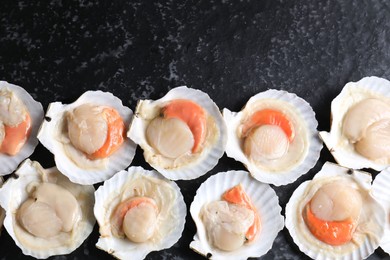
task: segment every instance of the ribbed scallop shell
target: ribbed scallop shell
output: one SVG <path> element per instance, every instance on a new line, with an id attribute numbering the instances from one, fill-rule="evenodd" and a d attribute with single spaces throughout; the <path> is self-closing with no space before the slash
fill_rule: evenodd
<path id="1" fill-rule="evenodd" d="M 304 196 L 310 187 L 312 181 L 308 181 L 304 182 L 295 190 L 286 206 L 286 226 L 293 240 L 300 250 L 313 259 L 323 260 L 328 259 L 359 260 L 367 257 L 372 254 L 379 245 L 379 242 L 383 236 L 383 224 L 386 218 L 384 208 L 370 195 L 371 185 L 371 175 L 367 173 L 346 168 L 327 162 L 323 167 L 315 176 L 312 180 L 319 181 L 335 177 L 340 178 L 344 178 L 358 186 L 360 191 L 365 193 L 361 195 L 364 200 L 359 222 L 356 230 L 368 229 L 364 236 L 360 237 L 361 243 L 358 238 L 354 238 L 355 241 L 341 246 L 332 246 L 320 241 L 313 236 L 305 225 L 300 209 L 311 199 Z"/>
<path id="2" fill-rule="evenodd" d="M 145 134 L 148 123 L 138 112 L 138 108 L 141 102 L 145 105 L 147 104 L 150 107 L 156 107 L 170 100 L 179 99 L 186 99 L 194 101 L 204 109 L 208 114 L 212 116 L 215 121 L 217 128 L 219 132 L 217 141 L 209 147 L 205 147 L 199 157 L 194 161 L 188 164 L 172 169 L 167 169 L 155 163 L 148 161 L 151 166 L 167 178 L 173 180 L 187 180 L 194 179 L 205 174 L 215 166 L 224 153 L 227 139 L 227 129 L 218 107 L 207 94 L 201 91 L 183 86 L 172 89 L 163 97 L 155 101 L 149 100 L 141 100 L 136 109 L 134 118 L 127 136 L 142 147 L 145 152 L 151 152 L 154 150 L 147 142 Z"/>
<path id="3" fill-rule="evenodd" d="M 182 195 L 179 188 L 175 182 L 167 180 L 155 171 L 149 171 L 145 170 L 141 167 L 129 167 L 128 171 L 121 171 L 116 174 L 110 179 L 105 181 L 103 185 L 99 187 L 95 193 L 95 198 L 96 202 L 94 208 L 94 213 L 101 230 L 104 224 L 106 230 L 112 212 L 108 212 L 106 205 L 116 197 L 121 195 L 120 192 L 124 185 L 143 176 L 154 178 L 168 183 L 175 192 L 176 196 L 176 200 L 172 208 L 174 218 L 171 220 L 175 222 L 175 229 L 171 232 L 158 243 L 145 242 L 143 243 L 134 243 L 126 239 L 122 239 L 111 236 L 100 237 L 96 245 L 99 248 L 120 259 L 131 259 L 135 260 L 140 259 L 144 259 L 148 253 L 169 248 L 177 242 L 181 236 L 184 228 L 186 213 L 186 206 Z"/>
<path id="4" fill-rule="evenodd" d="M 258 182 L 251 177 L 247 171 L 229 171 L 219 173 L 210 177 L 199 187 L 190 208 L 190 212 L 197 228 L 197 232 L 193 240 L 190 244 L 190 248 L 204 256 L 211 254 L 211 259 L 233 259 L 231 260 L 246 259 L 249 257 L 259 257 L 267 253 L 272 247 L 274 241 L 279 231 L 283 229 L 284 225 L 284 219 L 281 213 L 281 208 L 276 194 L 272 188 L 267 184 Z M 260 215 L 261 227 L 260 233 L 256 239 L 249 244 L 246 244 L 237 250 L 230 252 L 222 251 L 215 248 L 208 242 L 205 228 L 200 216 L 201 208 L 208 203 L 219 200 L 225 191 L 239 184 L 242 184 L 244 190 L 248 195 Z"/>
<path id="5" fill-rule="evenodd" d="M 226 148 L 226 152 L 227 156 L 233 158 L 237 161 L 242 162 L 252 175 L 256 179 L 263 182 L 273 184 L 278 186 L 294 182 L 299 177 L 309 171 L 316 163 L 320 155 L 320 152 L 322 148 L 322 143 L 318 136 L 317 127 L 318 123 L 315 117 L 315 114 L 311 107 L 306 101 L 294 94 L 284 91 L 271 89 L 257 94 L 250 98 L 241 112 L 232 112 L 224 107 L 223 116 L 228 128 L 228 142 Z M 242 149 L 241 141 L 237 135 L 237 130 L 241 123 L 243 112 L 256 102 L 272 99 L 283 101 L 293 106 L 305 124 L 307 129 L 309 144 L 308 151 L 302 162 L 294 166 L 290 170 L 286 170 L 278 172 L 271 172 L 264 169 L 261 169 L 249 160 Z"/>
<path id="6" fill-rule="evenodd" d="M 55 168 L 44 169 L 36 162 L 26 159 L 15 172 L 18 178 L 10 177 L 0 189 L 0 206 L 6 210 L 6 216 L 4 222 L 4 227 L 12 238 L 18 247 L 22 250 L 23 254 L 32 256 L 36 258 L 42 259 L 57 255 L 69 254 L 79 247 L 90 234 L 95 223 L 95 219 L 93 215 L 94 193 L 95 190 L 93 186 L 84 186 L 72 183 L 66 178 Z M 40 183 L 45 178 L 60 180 L 61 184 L 77 198 L 82 212 L 82 218 L 78 224 L 76 230 L 67 242 L 68 243 L 58 247 L 43 249 L 37 249 L 27 244 L 36 242 L 43 243 L 51 240 L 49 239 L 44 240 L 30 235 L 24 240 L 29 241 L 24 243 L 19 239 L 14 230 L 14 226 L 16 221 L 16 215 L 17 211 L 22 204 L 28 197 L 27 186 L 32 183 Z"/>
<path id="7" fill-rule="evenodd" d="M 106 168 L 96 169 L 83 169 L 73 162 L 66 154 L 64 150 L 63 145 L 59 140 L 55 138 L 59 130 L 59 126 L 64 119 L 66 112 L 71 110 L 82 104 L 88 103 L 111 107 L 117 110 L 124 122 L 125 126 L 129 125 L 133 114 L 130 108 L 123 105 L 120 99 L 108 92 L 96 91 L 87 91 L 82 95 L 73 103 L 68 105 L 57 102 L 51 103 L 48 108 L 45 119 L 38 134 L 38 138 L 43 145 L 54 154 L 57 168 L 73 182 L 86 185 L 98 183 L 103 181 L 111 177 L 117 172 L 124 169 L 130 165 L 135 154 L 136 146 L 130 139 L 125 138 L 124 142 L 118 150 L 108 158 L 108 162 Z"/>
<path id="8" fill-rule="evenodd" d="M 5 213 L 4 209 L 0 207 L 0 233 L 3 225 L 3 222 L 5 217 Z M 4 178 L 0 177 L 0 188 L 2 187 L 3 183 L 3 179 Z"/>
<path id="9" fill-rule="evenodd" d="M 20 100 L 22 100 L 28 111 L 30 115 L 31 121 L 31 130 L 30 135 L 28 139 L 22 148 L 19 153 L 14 156 L 9 156 L 4 154 L 0 154 L 0 176 L 12 173 L 18 166 L 21 162 L 32 154 L 34 150 L 38 143 L 37 134 L 40 126 L 42 122 L 44 113 L 41 103 L 35 101 L 31 95 L 25 90 L 21 87 L 9 83 L 5 81 L 0 81 L 0 89 L 6 88 L 14 92 Z"/>
<path id="10" fill-rule="evenodd" d="M 374 169 L 378 171 L 382 170 L 390 165 L 378 164 L 368 159 L 356 152 L 351 144 L 344 144 L 349 141 L 342 135 L 342 130 L 341 128 L 344 116 L 349 109 L 358 102 L 370 96 L 377 95 L 390 98 L 390 81 L 385 79 L 372 76 L 363 78 L 357 82 L 350 82 L 346 84 L 340 94 L 332 101 L 331 110 L 332 123 L 330 132 L 322 131 L 320 132 L 320 136 L 337 162 L 341 165 L 346 167 L 355 169 L 370 168 Z"/>
<path id="11" fill-rule="evenodd" d="M 385 231 L 385 235 L 380 243 L 380 245 L 384 251 L 390 254 L 390 170 L 387 168 L 380 173 L 376 176 L 372 186 L 372 194 L 375 199 L 385 208 L 386 212 L 386 216 L 388 216 L 387 220 L 383 223 Z"/>

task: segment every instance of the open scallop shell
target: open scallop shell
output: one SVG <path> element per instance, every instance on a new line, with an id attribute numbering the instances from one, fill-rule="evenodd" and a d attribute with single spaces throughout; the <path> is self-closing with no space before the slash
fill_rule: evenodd
<path id="1" fill-rule="evenodd" d="M 332 101 L 331 108 L 331 114 L 332 120 L 330 132 L 322 131 L 320 132 L 320 136 L 337 162 L 341 165 L 346 167 L 355 169 L 370 168 L 380 171 L 390 165 L 388 164 L 380 164 L 366 158 L 355 151 L 353 145 L 342 135 L 342 124 L 344 116 L 351 107 L 358 102 L 364 99 L 372 97 L 386 97 L 388 103 L 390 99 L 390 81 L 382 78 L 374 77 L 366 77 L 356 82 L 350 82 L 346 84 L 340 94 Z"/>
<path id="2" fill-rule="evenodd" d="M 20 87 L 9 83 L 5 81 L 0 81 L 0 89 L 8 89 L 15 93 L 19 99 L 23 102 L 27 109 L 30 115 L 31 119 L 31 130 L 30 135 L 28 139 L 22 148 L 19 153 L 14 156 L 9 156 L 4 154 L 0 154 L 0 176 L 12 173 L 18 166 L 21 162 L 32 154 L 34 150 L 38 143 L 37 135 L 39 127 L 42 123 L 44 112 L 41 103 L 35 101 L 32 97 L 27 91 Z"/>
<path id="3" fill-rule="evenodd" d="M 51 103 L 46 114 L 45 119 L 38 134 L 38 138 L 43 145 L 54 154 L 57 168 L 73 182 L 81 184 L 94 184 L 105 180 L 111 177 L 117 172 L 124 169 L 130 165 L 135 154 L 136 146 L 130 139 L 125 138 L 124 142 L 118 150 L 108 158 L 101 159 L 105 161 L 103 166 L 89 169 L 78 166 L 65 152 L 63 143 L 60 141 L 59 134 L 61 125 L 67 112 L 75 108 L 80 105 L 87 103 L 111 107 L 117 110 L 123 120 L 125 125 L 129 125 L 133 115 L 132 110 L 122 104 L 121 100 L 110 93 L 99 91 L 87 91 L 82 95 L 73 103 L 68 105 L 57 102 Z M 80 151 L 80 156 L 84 156 L 86 161 L 87 159 Z"/>
<path id="4" fill-rule="evenodd" d="M 0 204 L 6 211 L 6 216 L 4 222 L 4 226 L 18 247 L 22 250 L 23 254 L 32 256 L 39 259 L 47 258 L 54 255 L 59 255 L 71 253 L 82 244 L 92 231 L 95 223 L 95 219 L 93 215 L 94 191 L 94 186 L 84 186 L 72 183 L 58 171 L 55 167 L 47 169 L 43 169 L 39 163 L 26 159 L 15 172 L 17 178 L 11 176 L 0 189 Z M 55 180 L 55 183 L 65 188 L 73 194 L 79 203 L 82 213 L 82 218 L 78 223 L 71 234 L 67 234 L 66 244 L 58 245 L 50 247 L 51 239 L 44 239 L 33 236 L 17 225 L 16 213 L 23 202 L 28 198 L 27 187 L 29 184 L 42 182 L 45 180 Z"/>
<path id="5" fill-rule="evenodd" d="M 0 207 L 0 233 L 3 225 L 3 223 L 5 216 L 5 211 L 4 209 Z M 0 188 L 2 187 L 3 183 L 3 179 L 4 178 L 0 177 Z"/>
<path id="6" fill-rule="evenodd" d="M 322 146 L 322 141 L 318 138 L 317 125 L 318 125 L 314 112 L 311 107 L 306 101 L 294 94 L 279 90 L 267 90 L 267 91 L 259 93 L 249 99 L 243 110 L 237 113 L 224 108 L 223 115 L 228 128 L 228 142 L 226 148 L 226 152 L 227 156 L 243 163 L 255 179 L 267 183 L 273 184 L 278 186 L 287 184 L 292 182 L 302 175 L 309 171 L 316 163 L 319 157 Z M 305 153 L 299 162 L 288 169 L 275 172 L 260 168 L 247 157 L 242 149 L 243 145 L 237 134 L 237 130 L 242 123 L 244 112 L 249 110 L 258 102 L 266 101 L 269 102 L 273 100 L 280 102 L 286 106 L 290 106 L 296 115 L 307 130 L 307 148 Z"/>
<path id="7" fill-rule="evenodd" d="M 375 199 L 385 208 L 387 217 L 384 223 L 385 234 L 380 244 L 381 248 L 390 255 L 390 170 L 387 168 L 380 173 L 376 176 L 372 186 L 372 194 Z"/>
<path id="8" fill-rule="evenodd" d="M 105 251 L 120 259 L 144 259 L 147 254 L 153 251 L 157 251 L 171 247 L 178 241 L 182 234 L 184 228 L 186 213 L 186 206 L 182 195 L 179 188 L 175 182 L 167 180 L 155 171 L 147 171 L 140 167 L 129 167 L 128 171 L 121 171 L 109 180 L 105 181 L 103 185 L 99 187 L 95 193 L 96 202 L 94 208 L 94 213 L 100 228 L 100 232 L 104 230 L 112 235 L 106 236 L 100 236 L 96 246 Z M 164 183 L 164 185 L 169 185 L 173 190 L 176 196 L 175 200 L 172 207 L 171 217 L 169 223 L 161 223 L 161 225 L 168 226 L 174 228 L 165 237 L 155 243 L 150 241 L 142 243 L 134 243 L 127 239 L 122 239 L 115 237 L 111 234 L 110 217 L 117 204 L 113 202 L 123 195 L 121 191 L 125 191 L 126 185 L 136 180 L 141 177 L 146 177 L 155 179 Z"/>
<path id="9" fill-rule="evenodd" d="M 379 242 L 383 236 L 383 224 L 385 221 L 385 212 L 383 207 L 370 195 L 371 185 L 371 175 L 365 172 L 352 170 L 327 162 L 323 167 L 315 176 L 312 181 L 307 181 L 303 183 L 295 190 L 286 206 L 286 226 L 292 238 L 302 252 L 314 259 L 333 259 L 356 260 L 364 259 L 373 253 L 375 249 L 379 246 Z M 305 197 L 311 188 L 313 184 L 320 185 L 322 181 L 328 181 L 330 178 L 347 180 L 362 191 L 363 205 L 362 211 L 359 219 L 359 223 L 353 236 L 353 241 L 340 246 L 332 246 L 320 241 L 314 237 L 306 226 L 302 216 L 303 207 L 308 203 L 311 197 Z"/>
<path id="10" fill-rule="evenodd" d="M 146 160 L 150 165 L 167 178 L 173 180 L 187 180 L 194 179 L 205 174 L 205 173 L 214 168 L 220 158 L 223 154 L 225 149 L 227 138 L 227 129 L 218 107 L 210 98 L 207 94 L 199 90 L 188 88 L 184 86 L 175 88 L 170 91 L 163 97 L 155 101 L 149 100 L 141 100 L 138 104 L 132 124 L 128 133 L 128 137 L 135 141 L 144 151 L 144 156 Z M 139 108 L 141 105 L 151 110 L 163 106 L 166 102 L 175 99 L 186 99 L 194 101 L 199 105 L 214 119 L 218 132 L 217 140 L 211 144 L 205 147 L 201 153 L 196 158 L 190 162 L 179 166 L 175 168 L 165 168 L 158 164 L 150 160 L 146 154 L 150 154 L 150 158 L 153 158 L 156 153 L 155 151 L 148 143 L 145 135 L 146 129 L 151 119 L 146 119 L 143 115 L 139 113 Z"/>
<path id="11" fill-rule="evenodd" d="M 212 254 L 211 259 L 246 259 L 249 257 L 259 257 L 267 253 L 272 247 L 274 241 L 279 231 L 283 229 L 284 225 L 284 219 L 282 215 L 277 195 L 269 185 L 255 181 L 246 171 L 230 171 L 219 173 L 208 178 L 199 188 L 190 207 L 190 212 L 197 228 L 197 232 L 193 240 L 190 244 L 190 248 L 206 257 Z M 210 202 L 220 200 L 224 192 L 238 184 L 242 185 L 260 215 L 261 227 L 260 233 L 256 239 L 249 244 L 245 244 L 237 250 L 229 252 L 219 250 L 211 245 L 208 241 L 204 224 L 200 218 L 200 212 L 203 206 Z"/>

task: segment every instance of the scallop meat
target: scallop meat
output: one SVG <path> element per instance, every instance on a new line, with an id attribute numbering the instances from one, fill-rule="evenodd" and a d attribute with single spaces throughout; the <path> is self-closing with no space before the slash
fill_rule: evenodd
<path id="1" fill-rule="evenodd" d="M 140 145 L 144 152 L 144 158 L 150 165 L 167 178 L 173 180 L 185 180 L 194 179 L 204 174 L 213 168 L 217 164 L 219 159 L 223 154 L 225 149 L 227 137 L 227 130 L 221 114 L 218 107 L 210 98 L 207 94 L 201 91 L 183 86 L 172 89 L 163 97 L 157 100 L 142 100 L 138 103 L 133 121 L 127 136 Z"/>
<path id="2" fill-rule="evenodd" d="M 339 95 L 332 101 L 331 108 L 331 117 L 332 119 L 330 132 L 321 131 L 320 135 L 324 142 L 335 159 L 340 165 L 354 169 L 371 168 L 379 171 L 384 169 L 390 165 L 390 81 L 382 78 L 374 77 L 366 77 L 356 82 L 350 82 L 346 84 Z"/>
<path id="3" fill-rule="evenodd" d="M 0 206 L 5 209 L 6 213 L 4 223 L 4 227 L 13 239 L 17 246 L 22 250 L 23 254 L 28 255 L 41 259 L 47 258 L 51 256 L 69 254 L 79 247 L 89 235 L 92 231 L 95 223 L 95 219 L 93 215 L 94 193 L 94 187 L 90 185 L 81 185 L 72 183 L 54 167 L 54 168 L 45 169 L 37 162 L 26 159 L 15 172 L 15 175 L 10 177 L 0 189 Z"/>
<path id="4" fill-rule="evenodd" d="M 302 252 L 314 259 L 337 259 L 354 260 L 363 259 L 371 255 L 378 246 L 384 234 L 383 226 L 386 220 L 385 210 L 371 194 L 371 175 L 365 172 L 345 168 L 335 164 L 327 162 L 311 181 L 304 182 L 295 190 L 286 207 L 286 226 L 293 240 Z"/>
<path id="5" fill-rule="evenodd" d="M 229 171 L 218 173 L 208 178 L 198 189 L 190 208 L 191 215 L 196 225 L 197 231 L 190 245 L 191 249 L 207 258 L 214 259 L 246 259 L 250 257 L 259 257 L 267 253 L 272 247 L 274 241 L 279 231 L 283 229 L 284 225 L 284 219 L 282 215 L 277 196 L 273 189 L 267 184 L 261 183 L 252 178 L 248 172 L 244 171 Z"/>
<path id="6" fill-rule="evenodd" d="M 228 128 L 228 142 L 226 148 L 226 152 L 227 156 L 243 163 L 256 180 L 272 184 L 279 186 L 293 182 L 299 177 L 309 171 L 316 163 L 320 155 L 322 144 L 318 136 L 317 127 L 317 123 L 314 112 L 309 104 L 301 98 L 294 94 L 278 90 L 267 90 L 267 91 L 259 93 L 249 99 L 244 108 L 239 112 L 232 112 L 226 108 L 223 111 L 223 115 Z"/>
<path id="7" fill-rule="evenodd" d="M 73 103 L 68 105 L 56 102 L 50 104 L 43 123 L 39 132 L 38 137 L 41 143 L 54 154 L 56 164 L 59 170 L 73 182 L 81 184 L 94 184 L 105 180 L 111 177 L 117 172 L 124 169 L 130 165 L 135 154 L 136 144 L 126 137 L 127 126 L 129 125 L 133 115 L 131 109 L 123 105 L 120 99 L 107 92 L 97 91 L 87 91 L 82 95 Z"/>
<path id="8" fill-rule="evenodd" d="M 0 170 L 0 176 L 6 175 L 12 173 L 22 161 L 31 155 L 38 143 L 37 134 L 43 119 L 43 109 L 41 103 L 35 101 L 31 95 L 23 88 L 9 83 L 5 81 L 0 81 L 0 163 L 2 166 Z"/>
<path id="9" fill-rule="evenodd" d="M 118 173 L 99 187 L 95 193 L 95 200 L 94 213 L 98 223 L 100 236 L 96 246 L 119 259 L 144 259 L 149 252 L 162 250 L 171 247 L 178 241 L 182 234 L 184 228 L 186 213 L 186 206 L 182 195 L 179 188 L 175 182 L 167 180 L 155 171 L 147 171 L 140 167 L 129 167 L 128 171 L 122 171 Z"/>

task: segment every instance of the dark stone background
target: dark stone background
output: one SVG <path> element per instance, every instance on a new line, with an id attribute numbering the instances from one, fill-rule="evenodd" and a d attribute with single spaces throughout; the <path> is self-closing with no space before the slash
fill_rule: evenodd
<path id="1" fill-rule="evenodd" d="M 365 76 L 373 75 L 390 79 L 390 2 L 361 0 L 297 1 L 289 0 L 227 1 L 164 1 L 154 2 L 145 0 L 131 1 L 18 1 L 1 0 L 0 5 L 0 79 L 22 86 L 46 108 L 52 101 L 72 102 L 87 90 L 98 90 L 109 91 L 123 100 L 124 104 L 134 110 L 137 100 L 146 98 L 155 99 L 162 97 L 171 88 L 182 85 L 200 89 L 209 94 L 221 109 L 226 107 L 237 112 L 252 95 L 270 88 L 286 90 L 297 94 L 308 101 L 316 112 L 320 130 L 330 130 L 330 102 L 348 81 L 356 81 Z M 201 257 L 187 248 L 197 228 L 188 214 L 184 233 L 179 242 L 170 249 L 149 254 L 147 259 L 193 259 Z M 262 259 L 306 259 L 293 242 L 288 232 L 285 228 L 278 236 L 272 248 Z M 177 181 L 189 206 L 197 189 L 209 176 L 221 171 L 244 168 L 241 164 L 224 156 L 213 170 L 200 178 L 190 181 Z M 56 259 L 84 259 L 111 258 L 108 254 L 95 248 L 98 236 L 98 230 L 96 225 L 94 232 L 79 249 L 67 256 L 52 257 Z M 316 167 L 290 185 L 275 188 L 283 208 L 298 185 L 304 181 L 312 178 L 326 160 L 334 161 L 325 147 Z M 0 237 L 0 259 L 19 259 L 26 258 L 4 230 Z M 40 144 L 32 157 L 46 167 L 54 166 L 53 156 Z M 151 169 L 144 160 L 139 148 L 132 164 Z M 377 259 L 389 257 L 380 248 L 368 259 Z"/>

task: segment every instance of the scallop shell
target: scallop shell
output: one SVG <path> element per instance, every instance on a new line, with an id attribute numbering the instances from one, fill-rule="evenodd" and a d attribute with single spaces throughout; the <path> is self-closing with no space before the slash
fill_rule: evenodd
<path id="1" fill-rule="evenodd" d="M 82 104 L 89 103 L 105 106 L 109 106 L 117 110 L 123 120 L 125 125 L 129 125 L 133 114 L 131 110 L 122 104 L 121 100 L 110 93 L 99 91 L 87 91 L 82 95 L 73 103 L 68 105 L 56 102 L 50 104 L 44 121 L 38 134 L 38 138 L 43 145 L 54 154 L 57 168 L 73 182 L 86 185 L 98 183 L 103 181 L 111 177 L 117 172 L 124 169 L 130 165 L 135 154 L 136 146 L 131 140 L 125 138 L 124 142 L 118 150 L 108 158 L 106 167 L 91 169 L 84 169 L 80 167 L 69 158 L 65 153 L 63 144 L 56 137 L 59 131 L 59 127 L 61 124 L 67 111 L 71 110 Z"/>
<path id="2" fill-rule="evenodd" d="M 138 105 L 135 114 L 135 116 L 128 133 L 128 137 L 135 141 L 144 151 L 144 156 L 145 158 L 151 166 L 167 178 L 173 180 L 187 180 L 194 179 L 205 174 L 205 173 L 214 168 L 223 154 L 225 149 L 227 138 L 227 129 L 218 107 L 210 98 L 207 94 L 199 90 L 188 88 L 185 86 L 172 89 L 163 97 L 155 101 L 149 100 L 141 100 Z M 205 147 L 198 158 L 190 163 L 175 168 L 167 169 L 150 161 L 145 157 L 145 153 L 150 152 L 154 155 L 154 150 L 147 142 L 145 134 L 149 121 L 144 118 L 139 112 L 140 105 L 147 106 L 151 108 L 158 107 L 168 101 L 175 99 L 186 99 L 194 101 L 204 109 L 214 119 L 219 132 L 217 141 L 209 147 Z"/>
<path id="3" fill-rule="evenodd" d="M 112 205 L 112 200 L 121 195 L 121 191 L 125 185 L 141 177 L 148 177 L 160 180 L 168 184 L 174 191 L 176 195 L 176 200 L 173 205 L 172 210 L 173 211 L 171 221 L 170 223 L 161 223 L 164 225 L 169 225 L 175 228 L 158 243 L 147 242 L 141 243 L 134 243 L 126 239 L 122 239 L 112 236 L 100 236 L 96 246 L 105 251 L 120 259 L 144 259 L 147 254 L 153 251 L 157 251 L 171 247 L 178 241 L 182 234 L 184 228 L 186 213 L 186 206 L 182 195 L 179 188 L 175 182 L 167 180 L 155 171 L 147 171 L 140 167 L 129 167 L 128 171 L 121 171 L 109 180 L 105 181 L 103 185 L 99 187 L 95 193 L 96 202 L 94 208 L 94 213 L 100 227 L 100 231 L 103 229 L 111 233 L 110 223 L 109 219 L 116 204 Z"/>
<path id="4" fill-rule="evenodd" d="M 374 77 L 366 77 L 356 82 L 350 82 L 346 84 L 340 94 L 332 101 L 331 108 L 332 123 L 330 132 L 322 131 L 320 132 L 320 136 L 337 162 L 339 164 L 346 167 L 355 169 L 370 168 L 380 171 L 389 166 L 377 163 L 364 157 L 356 152 L 355 151 L 353 145 L 348 142 L 342 135 L 342 129 L 341 129 L 343 118 L 347 111 L 356 103 L 368 97 L 379 96 L 390 98 L 390 81 L 382 78 Z"/>
<path id="5" fill-rule="evenodd" d="M 44 113 L 41 103 L 35 101 L 32 97 L 27 91 L 20 87 L 16 85 L 11 84 L 5 81 L 0 81 L 0 89 L 6 88 L 10 90 L 15 93 L 20 100 L 22 100 L 27 109 L 30 114 L 31 120 L 31 130 L 30 135 L 26 142 L 22 148 L 19 153 L 14 156 L 9 156 L 4 154 L 0 154 L 0 165 L 3 165 L 0 169 L 0 176 L 6 175 L 12 173 L 18 166 L 21 162 L 32 154 L 34 150 L 38 143 L 37 135 L 39 127 L 42 122 Z"/>
<path id="6" fill-rule="evenodd" d="M 0 204 L 6 211 L 6 216 L 4 222 L 4 226 L 18 247 L 22 250 L 23 254 L 32 256 L 40 259 L 47 258 L 54 255 L 59 255 L 71 253 L 82 244 L 92 231 L 95 221 L 93 214 L 92 207 L 94 203 L 94 190 L 93 186 L 83 186 L 72 183 L 60 173 L 55 167 L 48 169 L 43 169 L 39 163 L 26 159 L 15 172 L 17 178 L 10 177 L 0 189 Z M 41 245 L 46 245 L 50 243 L 51 239 L 43 239 L 35 237 L 24 231 L 21 235 L 16 235 L 16 215 L 17 211 L 23 202 L 28 198 L 27 185 L 41 181 L 45 179 L 56 180 L 56 183 L 64 187 L 76 197 L 82 211 L 82 220 L 79 222 L 75 232 L 70 235 L 66 244 L 54 247 L 49 247 L 45 249 L 34 248 L 34 243 L 38 243 Z M 18 236 L 24 236 L 23 240 Z"/>
<path id="7" fill-rule="evenodd" d="M 333 259 L 356 260 L 364 259 L 373 253 L 375 249 L 379 246 L 379 242 L 383 235 L 383 224 L 385 220 L 385 211 L 374 198 L 370 195 L 371 185 L 371 175 L 365 172 L 353 170 L 339 166 L 335 164 L 327 162 L 323 167 L 315 176 L 312 181 L 307 181 L 303 183 L 295 190 L 286 206 L 286 226 L 292 238 L 302 252 L 314 259 Z M 362 191 L 366 193 L 362 196 L 365 201 L 363 203 L 363 211 L 360 216 L 359 223 L 356 230 L 360 230 L 358 234 L 355 233 L 353 239 L 355 241 L 339 246 L 332 246 L 320 241 L 313 236 L 305 225 L 302 215 L 302 205 L 305 205 L 311 199 L 304 196 L 314 181 L 318 182 L 330 178 L 341 178 L 346 179 L 358 187 Z"/>
<path id="8" fill-rule="evenodd" d="M 281 208 L 279 204 L 278 198 L 275 192 L 269 185 L 255 181 L 246 171 L 229 171 L 227 172 L 221 172 L 208 178 L 199 188 L 190 207 L 190 213 L 196 225 L 197 229 L 194 239 L 190 244 L 190 248 L 206 257 L 212 254 L 211 259 L 246 259 L 249 257 L 259 257 L 265 254 L 270 250 L 279 231 L 283 229 L 284 225 L 284 219 L 281 213 Z M 237 250 L 229 252 L 219 250 L 208 243 L 207 237 L 205 228 L 199 214 L 203 206 L 210 202 L 220 200 L 224 192 L 238 184 L 242 185 L 245 191 L 251 199 L 253 204 L 256 208 L 260 216 L 261 226 L 261 230 L 259 235 L 252 243 L 244 245 Z"/>
<path id="9" fill-rule="evenodd" d="M 375 199 L 385 208 L 386 212 L 387 220 L 384 224 L 385 234 L 382 239 L 380 243 L 381 248 L 390 255 L 390 169 L 387 168 L 376 176 L 372 186 L 372 194 Z"/>
<path id="10" fill-rule="evenodd" d="M 284 91 L 271 89 L 257 94 L 249 99 L 243 110 L 237 113 L 224 108 L 223 115 L 228 128 L 228 142 L 226 148 L 226 152 L 227 156 L 233 158 L 237 161 L 242 162 L 252 175 L 256 179 L 263 182 L 273 184 L 278 186 L 294 182 L 299 177 L 309 171 L 316 163 L 319 158 L 322 147 L 322 141 L 318 138 L 317 125 L 318 125 L 314 112 L 311 107 L 306 101 L 294 94 Z M 250 161 L 245 154 L 242 148 L 241 140 L 237 137 L 237 130 L 240 125 L 245 110 L 250 109 L 258 100 L 276 100 L 285 102 L 293 107 L 297 114 L 306 125 L 309 145 L 307 152 L 303 160 L 292 168 L 287 170 L 276 172 L 271 172 L 266 169 L 262 169 Z"/>
<path id="11" fill-rule="evenodd" d="M 0 231 L 1 231 L 3 224 L 3 223 L 5 216 L 5 211 L 4 209 L 0 207 Z M 3 183 L 4 182 L 2 177 L 0 177 L 0 188 L 2 187 Z"/>

